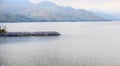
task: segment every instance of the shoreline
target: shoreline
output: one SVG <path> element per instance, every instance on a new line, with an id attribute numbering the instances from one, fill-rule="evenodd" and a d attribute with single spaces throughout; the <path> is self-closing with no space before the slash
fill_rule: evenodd
<path id="1" fill-rule="evenodd" d="M 31 36 L 58 36 L 62 35 L 58 32 L 54 31 L 41 31 L 39 32 L 10 32 L 2 33 L 1 32 L 0 37 L 18 37 Z"/>

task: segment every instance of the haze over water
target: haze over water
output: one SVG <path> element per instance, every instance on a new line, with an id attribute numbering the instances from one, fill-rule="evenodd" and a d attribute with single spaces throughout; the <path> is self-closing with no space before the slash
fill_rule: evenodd
<path id="1" fill-rule="evenodd" d="M 54 23 L 1 23 L 0 25 L 4 25 L 7 26 L 7 30 L 10 31 L 18 31 L 16 32 L 23 31 L 31 31 L 29 32 L 38 31 L 57 31 L 61 33 L 63 35 L 56 37 L 12 37 L 0 38 L 0 66 L 120 66 L 120 51 L 119 53 L 120 47 L 120 22 L 80 22 L 74 23 L 70 22 L 64 23 L 65 22 L 60 23 L 56 23 L 52 22 Z"/>

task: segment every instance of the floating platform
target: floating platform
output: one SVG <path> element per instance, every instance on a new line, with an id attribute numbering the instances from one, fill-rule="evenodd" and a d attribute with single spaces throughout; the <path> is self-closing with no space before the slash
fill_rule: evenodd
<path id="1" fill-rule="evenodd" d="M 10 32 L 2 33 L 1 32 L 0 37 L 18 37 L 31 36 L 58 36 L 62 35 L 58 32 L 54 31 L 43 31 L 41 32 Z"/>

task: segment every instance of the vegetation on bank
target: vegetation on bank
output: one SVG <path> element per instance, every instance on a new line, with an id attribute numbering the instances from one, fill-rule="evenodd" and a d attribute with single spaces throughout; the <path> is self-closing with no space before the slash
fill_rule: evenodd
<path id="1" fill-rule="evenodd" d="M 4 26 L 0 26 L 0 34 L 5 34 L 6 32 L 6 27 Z"/>

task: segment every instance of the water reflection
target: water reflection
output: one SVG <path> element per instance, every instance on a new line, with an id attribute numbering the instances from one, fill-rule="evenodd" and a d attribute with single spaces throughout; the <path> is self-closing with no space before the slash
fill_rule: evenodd
<path id="1" fill-rule="evenodd" d="M 0 44 L 7 44 L 12 43 L 10 44 L 15 43 L 22 42 L 26 42 L 31 40 L 30 37 L 3 37 L 1 38 L 0 39 Z"/>
<path id="2" fill-rule="evenodd" d="M 16 43 L 20 43 L 20 42 L 24 43 L 24 42 L 37 41 L 45 42 L 46 40 L 46 42 L 49 41 L 54 41 L 58 39 L 58 37 L 61 38 L 58 36 L 44 36 L 40 37 L 1 37 L 0 40 L 0 44 L 8 44 L 12 43 L 10 44 Z"/>

